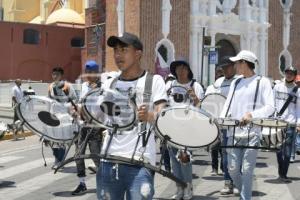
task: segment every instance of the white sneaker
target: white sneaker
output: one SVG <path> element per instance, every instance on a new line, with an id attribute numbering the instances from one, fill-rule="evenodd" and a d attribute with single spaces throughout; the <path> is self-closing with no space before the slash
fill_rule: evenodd
<path id="1" fill-rule="evenodd" d="M 185 200 L 190 200 L 193 196 L 193 188 L 192 183 L 187 183 L 187 186 L 184 188 L 183 193 L 184 193 L 183 198 Z"/>
<path id="2" fill-rule="evenodd" d="M 183 193 L 184 195 L 183 188 L 181 186 L 177 185 L 177 189 L 176 194 L 171 197 L 171 199 L 174 199 L 179 200 L 183 198 Z"/>

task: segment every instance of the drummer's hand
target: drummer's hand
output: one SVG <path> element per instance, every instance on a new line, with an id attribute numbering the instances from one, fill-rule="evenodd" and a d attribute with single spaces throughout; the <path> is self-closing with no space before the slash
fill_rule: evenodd
<path id="1" fill-rule="evenodd" d="M 199 106 L 197 105 L 201 102 L 200 101 L 196 95 L 193 89 L 190 89 L 187 91 L 190 97 L 193 101 L 194 106 Z"/>
<path id="2" fill-rule="evenodd" d="M 252 118 L 252 114 L 249 112 L 245 113 L 245 114 L 242 118 L 240 124 L 242 126 L 244 126 L 250 122 Z"/>
<path id="3" fill-rule="evenodd" d="M 143 122 L 151 122 L 153 117 L 153 113 L 148 111 L 148 109 L 147 105 L 141 105 L 138 109 L 138 119 Z"/>
<path id="4" fill-rule="evenodd" d="M 94 82 L 90 84 L 90 87 L 94 89 L 95 88 L 97 87 L 97 83 L 94 83 Z"/>
<path id="5" fill-rule="evenodd" d="M 300 126 L 297 126 L 296 130 L 298 133 L 299 135 L 300 133 Z"/>

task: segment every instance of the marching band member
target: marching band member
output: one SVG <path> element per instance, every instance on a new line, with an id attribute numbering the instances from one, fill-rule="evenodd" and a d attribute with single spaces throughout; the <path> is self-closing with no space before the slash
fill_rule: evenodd
<path id="1" fill-rule="evenodd" d="M 297 70 L 292 66 L 285 69 L 285 77 L 284 81 L 274 86 L 275 104 L 275 109 L 278 117 L 282 119 L 291 124 L 294 124 L 294 126 L 290 126 L 284 130 L 286 139 L 284 143 L 281 148 L 281 150 L 277 152 L 278 172 L 279 176 L 278 180 L 280 181 L 289 183 L 291 181 L 287 176 L 292 150 L 295 145 L 296 129 L 295 125 L 300 124 L 300 102 L 299 98 L 300 96 L 300 92 L 298 88 L 294 82 L 297 74 Z M 296 130 L 300 130 L 298 126 Z"/>
<path id="2" fill-rule="evenodd" d="M 261 132 L 261 129 L 257 127 L 251 129 L 248 125 L 252 118 L 265 118 L 274 113 L 274 97 L 270 81 L 267 78 L 256 75 L 254 70 L 256 65 L 258 62 L 255 54 L 247 50 L 243 50 L 234 57 L 230 57 L 230 60 L 235 63 L 237 74 L 242 75 L 242 78 L 239 78 L 232 82 L 227 98 L 220 117 L 224 118 L 226 117 L 230 117 L 234 119 L 240 120 L 241 126 L 235 129 L 235 136 L 240 136 L 233 138 L 233 129 L 228 129 L 228 145 L 230 145 L 234 142 L 243 145 L 247 145 L 254 146 L 259 145 Z M 238 189 L 240 193 L 240 200 L 250 200 L 252 196 L 252 189 L 253 173 L 256 163 L 256 159 L 258 150 L 249 148 L 227 148 L 228 158 L 228 169 L 234 184 Z"/>
<path id="3" fill-rule="evenodd" d="M 68 103 L 70 99 L 76 101 L 77 97 L 74 89 L 70 83 L 66 81 L 63 80 L 64 71 L 63 68 L 59 67 L 55 67 L 52 71 L 52 76 L 53 82 L 49 85 L 48 90 L 48 94 L 49 98 L 54 99 L 59 102 L 64 103 Z M 62 160 L 63 160 L 65 153 L 65 146 L 60 144 L 54 143 L 53 142 L 52 148 L 55 159 L 54 166 L 53 164 L 52 169 L 56 169 L 59 165 Z M 65 109 L 68 110 L 68 108 Z"/>
<path id="4" fill-rule="evenodd" d="M 215 83 L 210 86 L 211 89 L 207 89 L 205 95 L 216 93 L 223 95 L 225 97 L 227 97 L 231 83 L 237 78 L 236 73 L 236 71 L 234 67 L 234 62 L 231 61 L 229 56 L 224 56 L 221 60 L 220 64 L 216 67 L 223 69 L 224 77 L 221 77 L 216 80 Z M 234 190 L 233 183 L 229 173 L 227 165 L 228 165 L 227 153 L 225 148 L 224 147 L 221 151 L 221 168 L 224 173 L 224 179 L 225 181 L 224 188 L 219 192 L 223 195 L 233 194 Z M 218 170 L 218 156 L 220 149 L 216 148 L 211 150 L 212 164 L 212 175 L 217 174 Z M 221 129 L 223 139 L 222 141 L 225 145 L 227 142 L 227 133 L 226 129 Z"/>
<path id="5" fill-rule="evenodd" d="M 142 68 L 141 64 L 141 60 L 143 53 L 143 45 L 139 38 L 133 34 L 125 32 L 122 36 L 110 36 L 107 41 L 107 45 L 113 48 L 114 54 L 114 59 L 117 66 L 121 73 L 117 78 L 106 81 L 103 87 L 105 89 L 111 88 L 116 90 L 129 97 L 132 90 L 136 91 L 137 117 L 140 122 L 134 125 L 132 129 L 124 131 L 119 130 L 117 134 L 111 136 L 112 131 L 105 135 L 101 152 L 105 152 L 109 155 L 131 158 L 135 152 L 134 159 L 142 159 L 146 162 L 150 162 L 151 165 L 155 165 L 156 159 L 156 148 L 153 131 L 142 131 L 142 127 L 137 124 L 146 124 L 148 128 L 154 121 L 158 112 L 163 108 L 167 99 L 164 81 L 159 75 L 151 75 Z M 126 193 L 126 200 L 139 200 L 143 199 L 152 200 L 154 193 L 154 173 L 148 169 L 142 166 L 125 164 L 116 164 L 106 160 L 101 160 L 97 175 L 97 196 L 99 200 L 119 200 L 123 199 Z M 143 102 L 145 97 L 143 93 L 146 89 L 150 92 L 147 96 L 148 102 Z M 152 84 L 146 82 L 151 79 Z M 142 136 L 138 135 L 142 132 Z"/>
<path id="6" fill-rule="evenodd" d="M 204 97 L 204 93 L 203 89 L 200 84 L 193 80 L 193 74 L 191 70 L 188 62 L 183 59 L 178 59 L 180 60 L 173 61 L 170 66 L 170 72 L 176 79 L 167 83 L 166 87 L 168 92 L 173 86 L 181 86 L 187 89 L 194 106 L 199 106 L 200 100 Z M 181 185 L 177 184 L 177 189 L 176 194 L 172 196 L 172 199 L 185 199 L 183 200 L 191 199 L 193 195 L 192 178 L 192 164 L 190 159 L 187 159 L 189 161 L 183 161 L 189 156 L 185 151 L 180 151 L 174 147 L 170 147 L 169 149 L 173 172 L 175 176 L 187 183 L 187 185 L 184 189 Z M 180 95 L 185 96 L 185 91 L 180 91 L 180 88 L 173 88 L 174 91 L 170 91 L 172 93 L 176 93 L 176 95 Z M 180 102 L 176 100 L 177 103 L 181 103 Z"/>
<path id="7" fill-rule="evenodd" d="M 90 124 L 86 121 L 85 117 L 82 112 L 80 112 L 82 119 L 85 120 L 84 125 L 81 129 L 81 133 L 79 134 L 78 143 L 75 148 L 77 149 L 82 146 L 82 145 L 85 140 L 89 132 L 89 138 L 87 139 L 89 147 L 90 152 L 96 154 L 100 154 L 102 138 L 101 133 L 103 129 Z M 99 70 L 100 66 L 93 60 L 90 60 L 85 63 L 85 70 L 83 79 L 86 81 L 82 83 L 80 98 L 78 103 L 81 103 L 86 94 L 90 91 L 95 88 L 101 88 L 101 79 L 99 74 Z M 76 189 L 72 193 L 72 195 L 79 195 L 85 193 L 87 190 L 85 179 L 86 175 L 85 170 L 85 163 L 84 159 L 76 160 L 77 175 L 79 179 L 79 184 Z M 96 173 L 97 169 L 99 165 L 99 159 L 92 159 L 96 167 L 96 169 L 89 167 L 90 170 Z M 84 154 L 86 149 L 84 148 L 82 152 L 80 152 Z"/>

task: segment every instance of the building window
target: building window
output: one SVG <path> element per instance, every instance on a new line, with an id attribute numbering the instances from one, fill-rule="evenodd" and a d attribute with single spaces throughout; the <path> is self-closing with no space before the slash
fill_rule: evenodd
<path id="1" fill-rule="evenodd" d="M 163 45 L 162 45 L 158 48 L 158 52 L 166 63 L 168 62 L 168 49 Z"/>
<path id="2" fill-rule="evenodd" d="M 162 77 L 166 77 L 169 73 L 169 67 L 171 62 L 174 61 L 175 50 L 174 47 L 173 43 L 169 40 L 165 38 L 165 39 L 160 40 L 156 45 L 155 51 L 156 55 L 155 62 L 155 73 L 161 75 Z"/>
<path id="3" fill-rule="evenodd" d="M 281 73 L 284 73 L 286 66 L 286 60 L 284 55 L 281 55 L 280 58 L 280 69 Z"/>
<path id="4" fill-rule="evenodd" d="M 25 29 L 23 33 L 23 43 L 26 44 L 39 44 L 40 40 L 40 35 L 39 31 L 38 31 L 34 29 Z"/>
<path id="5" fill-rule="evenodd" d="M 83 47 L 84 45 L 84 39 L 79 37 L 74 37 L 76 38 L 72 38 L 71 41 L 71 46 L 74 47 Z"/>
<path id="6" fill-rule="evenodd" d="M 289 51 L 288 50 L 284 50 L 280 53 L 279 60 L 279 71 L 282 76 L 284 76 L 284 72 L 287 67 L 292 66 L 292 57 Z"/>

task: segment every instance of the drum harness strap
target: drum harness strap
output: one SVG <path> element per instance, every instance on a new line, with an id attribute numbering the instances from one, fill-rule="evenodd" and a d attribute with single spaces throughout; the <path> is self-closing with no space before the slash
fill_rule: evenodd
<path id="1" fill-rule="evenodd" d="M 288 94 L 288 97 L 286 101 L 280 110 L 277 114 L 277 117 L 280 117 L 284 112 L 292 101 L 294 96 L 297 92 L 298 90 L 298 86 L 295 86 L 292 90 L 292 92 Z"/>
<path id="2" fill-rule="evenodd" d="M 242 79 L 243 78 L 238 78 L 235 83 L 234 90 L 230 100 L 229 105 L 226 112 L 225 117 L 229 116 L 228 115 L 229 109 L 230 109 L 233 98 L 234 95 L 236 90 L 237 86 Z M 256 107 L 256 103 L 258 94 L 259 86 L 261 78 L 261 76 L 258 76 L 256 88 L 255 93 L 254 100 L 253 109 L 254 111 Z M 234 137 L 235 132 L 235 126 L 234 128 L 233 135 L 233 139 L 235 136 Z M 249 133 L 248 135 L 248 143 L 250 139 L 249 137 Z M 248 130 L 249 132 L 251 128 L 249 128 Z M 239 142 L 238 140 L 236 144 Z M 233 142 L 234 144 L 234 139 Z"/>
<path id="3" fill-rule="evenodd" d="M 138 140 L 135 146 L 134 152 L 132 156 L 132 160 L 133 159 L 137 148 L 138 142 L 139 144 L 140 135 L 142 135 L 142 147 L 144 150 L 142 153 L 141 159 L 139 160 L 143 160 L 143 155 L 145 151 L 145 148 L 148 142 L 151 132 L 152 128 L 149 128 L 148 132 L 147 129 L 147 122 L 143 122 L 142 124 L 141 122 L 141 129 L 139 135 Z M 143 98 L 143 104 L 149 105 L 148 104 L 150 103 L 152 92 L 153 74 L 149 73 L 146 73 L 146 78 L 144 87 Z M 116 77 L 111 83 L 110 85 L 110 89 L 112 89 L 115 84 L 119 78 L 120 77 Z M 131 99 L 134 103 L 136 106 L 136 94 L 132 94 L 134 95 L 131 95 Z M 108 143 L 108 146 L 110 145 L 113 135 L 109 136 L 111 137 Z M 105 155 L 107 155 L 108 151 L 108 147 L 105 151 Z"/>

